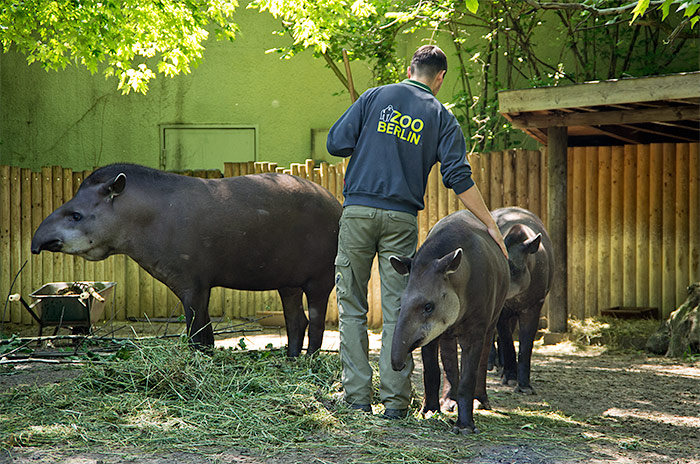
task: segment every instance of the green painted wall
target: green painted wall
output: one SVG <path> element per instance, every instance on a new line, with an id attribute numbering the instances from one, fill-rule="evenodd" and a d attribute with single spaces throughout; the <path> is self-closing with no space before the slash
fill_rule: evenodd
<path id="1" fill-rule="evenodd" d="M 279 25 L 271 16 L 241 7 L 236 12 L 236 20 L 241 30 L 235 42 L 209 40 L 201 65 L 190 74 L 170 78 L 159 76 L 152 82 L 148 93 L 123 95 L 116 88 L 116 81 L 74 66 L 60 72 L 44 71 L 38 64 L 27 65 L 25 57 L 11 51 L 0 55 L 0 163 L 37 169 L 45 165 L 59 165 L 76 169 L 87 169 L 115 162 L 132 162 L 159 167 L 160 125 L 177 124 L 253 126 L 257 128 L 258 160 L 273 161 L 285 166 L 308 158 L 311 152 L 311 129 L 328 128 L 350 103 L 349 96 L 332 72 L 308 52 L 289 60 L 280 60 L 277 54 L 265 54 L 265 50 L 288 43 L 289 39 L 271 34 Z M 359 90 L 370 86 L 370 72 L 360 63 L 353 63 L 353 74 Z M 204 158 L 199 168 L 224 168 L 210 165 Z"/>

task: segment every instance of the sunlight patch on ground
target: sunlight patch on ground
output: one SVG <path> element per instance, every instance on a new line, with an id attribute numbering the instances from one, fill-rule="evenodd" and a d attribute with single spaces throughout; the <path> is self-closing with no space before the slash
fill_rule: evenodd
<path id="1" fill-rule="evenodd" d="M 700 417 L 685 416 L 681 416 L 664 413 L 660 411 L 642 411 L 635 409 L 626 409 L 610 408 L 603 413 L 604 416 L 623 419 L 628 418 L 639 419 L 662 423 L 677 426 L 679 425 L 687 427 L 700 428 Z"/>
<path id="2" fill-rule="evenodd" d="M 585 357 L 592 357 L 597 356 L 605 352 L 606 348 L 603 346 L 592 346 L 583 348 L 567 340 L 554 345 L 544 345 L 541 340 L 534 343 L 534 353 L 546 356 L 558 356 L 567 355 Z"/>
<path id="3" fill-rule="evenodd" d="M 683 377 L 689 379 L 696 379 L 700 380 L 700 367 L 687 366 L 675 364 L 673 365 L 645 364 L 639 364 L 630 369 L 631 371 L 642 372 L 652 372 L 657 375 L 662 375 L 676 378 L 679 377 Z"/>

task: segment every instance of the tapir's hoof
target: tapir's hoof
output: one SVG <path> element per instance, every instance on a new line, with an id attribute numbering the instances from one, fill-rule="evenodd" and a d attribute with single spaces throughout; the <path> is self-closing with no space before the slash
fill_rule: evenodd
<path id="1" fill-rule="evenodd" d="M 534 389 L 530 386 L 523 386 L 517 385 L 514 390 L 517 393 L 521 393 L 527 395 L 536 395 L 536 393 Z"/>
<path id="2" fill-rule="evenodd" d="M 517 384 L 517 380 L 513 379 L 509 379 L 503 378 L 502 383 L 504 385 L 511 387 L 515 387 Z"/>
<path id="3" fill-rule="evenodd" d="M 454 400 L 449 398 L 445 398 L 440 400 L 441 408 L 442 411 L 447 412 L 452 412 L 456 411 L 457 406 L 457 402 Z"/>
<path id="4" fill-rule="evenodd" d="M 474 409 L 483 410 L 491 410 L 491 408 L 490 403 L 488 399 L 483 400 L 476 398 L 474 401 L 473 405 Z"/>
<path id="5" fill-rule="evenodd" d="M 460 434 L 468 435 L 472 434 L 476 434 L 480 433 L 479 429 L 478 429 L 474 426 L 464 426 L 464 427 L 457 425 L 455 425 L 452 430 L 452 432 L 459 435 Z"/>

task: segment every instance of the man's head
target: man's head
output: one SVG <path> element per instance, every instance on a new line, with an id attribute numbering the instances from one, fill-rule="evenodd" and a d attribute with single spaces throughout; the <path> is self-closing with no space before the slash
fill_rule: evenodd
<path id="1" fill-rule="evenodd" d="M 411 64 L 407 71 L 407 74 L 409 78 L 422 82 L 429 86 L 432 90 L 433 94 L 437 94 L 442 84 L 447 68 L 447 58 L 443 51 L 438 47 L 434 45 L 424 45 L 417 49 L 412 58 Z"/>

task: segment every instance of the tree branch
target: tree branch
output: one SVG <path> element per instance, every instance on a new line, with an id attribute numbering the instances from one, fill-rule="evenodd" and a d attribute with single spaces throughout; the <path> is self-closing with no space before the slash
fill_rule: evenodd
<path id="1" fill-rule="evenodd" d="M 617 7 L 605 8 L 598 8 L 582 3 L 543 2 L 532 0 L 525 0 L 525 2 L 535 9 L 576 10 L 583 10 L 596 15 L 611 15 L 623 13 L 634 9 L 638 2 L 634 2 Z M 649 7 L 662 4 L 665 0 L 655 0 L 649 2 Z"/>
<path id="2" fill-rule="evenodd" d="M 350 90 L 349 84 L 347 79 L 340 70 L 333 60 L 326 51 L 322 55 L 326 61 L 328 65 L 349 92 Z"/>

